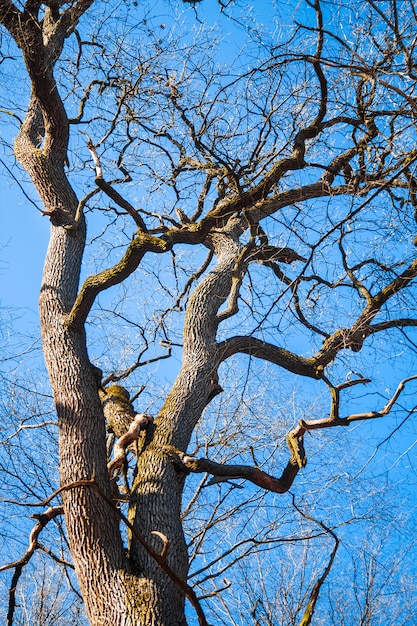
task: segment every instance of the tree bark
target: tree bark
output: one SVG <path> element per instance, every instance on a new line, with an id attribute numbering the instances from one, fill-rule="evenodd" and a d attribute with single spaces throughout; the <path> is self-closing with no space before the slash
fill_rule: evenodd
<path id="1" fill-rule="evenodd" d="M 41 26 L 33 14 L 21 13 L 9 2 L 0 11 L 0 18 L 15 38 L 23 53 L 33 87 L 27 114 L 15 143 L 16 156 L 33 181 L 51 221 L 51 236 L 46 256 L 39 303 L 44 355 L 54 395 L 59 425 L 60 475 L 61 486 L 66 486 L 78 481 L 94 479 L 102 493 L 111 499 L 111 488 L 107 466 L 103 409 L 98 394 L 98 381 L 88 356 L 85 333 L 82 325 L 67 325 L 67 318 L 76 298 L 85 243 L 85 224 L 83 219 L 73 228 L 78 202 L 64 171 L 68 138 L 68 120 L 57 90 L 52 71 L 54 63 L 59 56 L 65 37 L 75 25 L 78 15 L 90 5 L 92 1 L 84 0 L 71 7 L 60 21 L 54 21 L 52 12 L 47 9 Z M 154 580 L 149 577 L 145 567 L 129 558 L 122 543 L 118 516 L 98 493 L 86 486 L 78 486 L 62 492 L 66 524 L 70 549 L 89 620 L 92 626 L 131 626 L 139 624 L 157 624 L 169 626 L 184 624 L 184 597 L 154 562 L 148 570 L 157 573 Z M 170 485 L 176 485 L 171 494 L 168 487 L 149 510 L 149 528 L 153 530 L 160 525 L 152 519 L 158 511 L 158 518 L 170 517 L 172 510 L 171 499 L 180 504 L 181 486 L 170 463 L 155 454 L 142 481 L 162 485 L 166 474 L 171 474 Z M 175 545 L 185 547 L 178 513 L 175 525 L 170 559 L 175 570 L 186 573 L 186 551 L 180 556 L 181 567 L 177 567 Z M 139 507 L 146 508 L 149 504 L 144 496 Z"/>
<path id="2" fill-rule="evenodd" d="M 169 542 L 167 555 L 168 563 L 182 579 L 186 579 L 188 570 L 188 557 L 181 522 L 181 504 L 184 476 L 177 472 L 172 462 L 172 449 L 186 450 L 194 428 L 217 386 L 217 368 L 220 362 L 217 357 L 217 312 L 229 295 L 232 279 L 232 272 L 239 249 L 232 221 L 223 230 L 212 236 L 207 243 L 214 250 L 218 263 L 196 288 L 187 309 L 184 332 L 184 346 L 182 366 L 178 376 L 155 422 L 155 428 L 152 440 L 138 460 L 138 472 L 132 490 L 129 519 L 157 551 L 162 547 L 161 539 L 151 533 L 156 530 L 166 536 Z M 147 579 L 154 581 L 155 589 L 152 602 L 166 621 L 158 622 L 172 626 L 185 624 L 183 594 L 163 574 L 142 547 L 132 538 L 129 555 L 145 574 Z"/>
<path id="3" fill-rule="evenodd" d="M 137 477 L 132 490 L 129 519 L 155 550 L 161 552 L 161 540 L 154 532 L 162 533 L 168 540 L 167 563 L 183 581 L 187 579 L 188 559 L 181 521 L 181 502 L 184 478 L 176 472 L 169 453 L 171 446 L 185 451 L 194 428 L 210 398 L 217 379 L 217 312 L 229 294 L 233 268 L 239 248 L 232 224 L 211 237 L 208 243 L 215 251 L 219 262 L 196 289 L 189 306 L 184 330 L 184 360 L 180 373 L 156 421 L 153 436 L 138 461 Z M 83 221 L 76 230 L 67 230 L 60 224 L 51 226 L 51 236 L 46 258 L 40 298 L 40 311 L 44 352 L 59 418 L 60 470 L 61 486 L 93 478 L 106 496 L 111 497 L 105 445 L 105 425 L 95 372 L 89 361 L 84 330 L 78 325 L 67 325 L 66 318 L 76 298 L 85 239 L 85 229 Z M 64 509 L 71 552 L 91 625 L 157 624 L 161 626 L 185 626 L 184 594 L 133 537 L 127 555 L 123 547 L 117 517 L 94 491 L 84 486 L 63 492 Z M 38 154 L 31 141 L 40 117 L 33 101 L 33 113 L 18 139 L 16 151 L 22 164 L 30 172 L 41 195 L 47 212 L 56 214 L 56 207 L 60 207 L 60 215 L 75 215 L 78 202 L 62 170 L 50 160 L 47 167 L 37 167 Z"/>

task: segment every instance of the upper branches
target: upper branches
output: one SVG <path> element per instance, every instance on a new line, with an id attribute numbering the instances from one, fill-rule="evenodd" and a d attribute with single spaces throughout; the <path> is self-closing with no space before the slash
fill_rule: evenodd
<path id="1" fill-rule="evenodd" d="M 397 295 L 411 283 L 417 277 L 417 259 L 400 275 L 373 296 L 369 295 L 368 303 L 364 308 L 359 316 L 349 328 L 338 329 L 325 340 L 320 350 L 313 357 L 298 356 L 284 349 L 260 340 L 252 336 L 237 336 L 227 339 L 218 345 L 218 358 L 220 362 L 237 353 L 245 353 L 273 363 L 296 374 L 313 378 L 321 378 L 323 369 L 335 360 L 340 351 L 347 349 L 356 352 L 360 351 L 366 338 L 375 333 L 391 329 L 417 325 L 417 319 L 411 317 L 407 318 L 394 318 L 375 324 L 371 323 L 380 312 L 389 299 Z"/>
<path id="2" fill-rule="evenodd" d="M 66 160 L 69 139 L 67 114 L 63 105 L 53 73 L 54 67 L 62 51 L 65 39 L 72 33 L 80 17 L 91 5 L 94 0 L 80 0 L 61 12 L 61 2 L 46 3 L 46 9 L 41 17 L 39 14 L 42 3 L 30 0 L 26 3 L 23 11 L 19 11 L 13 3 L 7 0 L 0 9 L 0 22 L 9 32 L 21 50 L 31 82 L 32 98 L 27 117 L 21 129 L 16 147 L 17 156 L 26 163 L 40 156 L 36 153 L 42 141 L 42 153 L 45 158 L 55 157 L 63 166 Z M 39 121 L 36 111 L 38 106 L 42 114 L 42 122 Z M 36 133 L 38 141 L 33 141 Z"/>
<path id="3" fill-rule="evenodd" d="M 137 54 L 133 54 L 128 39 L 128 28 L 121 26 L 117 37 L 100 43 L 100 55 L 87 55 L 98 45 L 94 38 L 79 37 L 70 67 L 71 79 L 62 78 L 68 103 L 79 112 L 72 122 L 87 126 L 96 174 L 96 189 L 79 202 L 75 219 L 60 219 L 55 209 L 48 213 L 54 221 L 74 231 L 99 188 L 118 208 L 109 207 L 120 224 L 120 208 L 130 216 L 135 232 L 114 264 L 87 278 L 66 321 L 70 325 L 83 325 L 99 293 L 124 281 L 136 271 L 146 254 L 171 252 L 184 244 L 210 246 L 214 235 L 232 218 L 240 230 L 227 308 L 216 312 L 216 325 L 239 316 L 239 303 L 255 266 L 274 271 L 276 293 L 256 300 L 260 309 L 267 303 L 257 330 L 273 317 L 274 308 L 281 300 L 311 334 L 326 338 L 315 356 L 299 358 L 268 341 L 236 336 L 220 343 L 219 360 L 238 351 L 256 354 L 312 377 L 346 347 L 358 351 L 367 337 L 381 330 L 415 323 L 408 315 L 393 313 L 375 323 L 374 318 L 401 293 L 406 293 L 416 274 L 409 246 L 386 263 L 381 234 L 378 251 L 372 233 L 381 222 L 382 198 L 389 201 L 397 219 L 411 229 L 407 206 L 414 208 L 414 114 L 413 85 L 405 88 L 401 68 L 405 66 L 411 79 L 414 43 L 392 19 L 384 22 L 397 44 L 377 36 L 375 6 L 372 56 L 362 54 L 366 33 L 356 30 L 357 49 L 324 19 L 319 2 L 308 3 L 315 16 L 315 26 L 296 26 L 287 38 L 240 71 L 222 67 L 208 33 L 202 28 L 193 44 L 182 42 L 173 28 L 159 25 L 160 38 L 145 20 L 141 25 Z M 68 142 L 68 120 L 52 72 L 64 42 L 92 2 L 80 1 L 69 5 L 50 3 L 40 18 L 39 3 L 28 3 L 21 14 L 10 1 L 3 4 L 0 17 L 24 48 L 34 85 L 38 84 L 17 144 L 22 154 L 28 147 L 38 171 L 51 165 L 43 157 L 54 154 L 63 163 Z M 342 328 L 325 315 L 323 323 L 313 317 L 323 293 L 330 297 L 349 288 L 355 309 Z M 291 249 L 296 266 L 281 269 L 282 259 L 258 257 L 267 246 L 279 250 Z M 376 287 L 364 270 L 369 265 L 381 268 L 381 281 Z M 125 178 L 111 183 L 104 173 L 117 167 Z M 351 262 L 349 256 L 360 247 L 351 245 L 355 237 L 362 245 L 359 258 Z M 86 172 L 81 149 L 76 157 L 80 172 Z M 341 269 L 333 262 L 337 243 L 341 260 Z M 255 301 L 262 289 L 254 285 Z M 102 148 L 100 162 L 94 145 Z M 249 312 L 257 317 L 255 304 Z M 363 235 L 365 221 L 369 235 Z"/>

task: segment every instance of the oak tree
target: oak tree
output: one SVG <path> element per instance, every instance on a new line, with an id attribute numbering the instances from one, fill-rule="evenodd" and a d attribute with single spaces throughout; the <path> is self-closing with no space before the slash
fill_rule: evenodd
<path id="1" fill-rule="evenodd" d="M 341 397 L 372 381 L 359 358 L 364 352 L 375 363 L 373 348 L 401 338 L 411 354 L 417 261 L 415 249 L 417 194 L 415 131 L 416 100 L 415 8 L 411 0 L 380 3 L 362 0 L 360 25 L 354 7 L 343 7 L 343 24 L 336 4 L 308 0 L 294 20 L 290 10 L 273 16 L 279 27 L 271 35 L 234 13 L 233 3 L 219 2 L 219 11 L 245 32 L 246 48 L 233 58 L 216 32 L 204 26 L 204 3 L 192 3 L 193 29 L 181 31 L 181 21 L 157 25 L 146 2 L 117 3 L 95 0 L 1 1 L 4 75 L 23 60 L 25 74 L 20 89 L 28 91 L 24 113 L 20 109 L 22 100 L 11 92 L 7 108 L 18 124 L 13 154 L 34 185 L 51 228 L 39 300 L 43 351 L 58 417 L 60 489 L 43 500 L 25 557 L 13 563 L 17 578 L 36 548 L 39 535 L 50 522 L 64 515 L 69 548 L 89 621 L 93 625 L 185 625 L 187 599 L 201 624 L 207 624 L 201 601 L 188 578 L 190 561 L 183 528 L 183 493 L 188 475 L 203 474 L 203 486 L 238 481 L 280 495 L 296 488 L 300 469 L 308 481 L 306 433 L 330 428 L 334 430 L 388 415 L 413 375 L 411 371 L 395 380 L 387 401 L 369 406 L 365 395 L 356 411 L 341 414 Z M 220 462 L 199 451 L 198 428 L 223 393 L 240 394 L 227 370 L 231 362 L 250 379 L 260 375 L 257 363 L 270 363 L 267 385 L 272 398 L 282 372 L 290 373 L 300 390 L 307 380 L 318 393 L 329 390 L 329 414 L 296 419 L 273 455 L 287 454 L 280 471 L 250 443 L 255 424 L 242 420 L 239 429 L 248 443 L 235 463 Z M 155 400 L 138 413 L 134 407 L 146 369 L 169 358 L 181 364 L 169 389 L 159 386 Z M 302 623 L 310 623 L 323 579 L 313 588 Z M 212 431 L 226 440 L 230 426 Z M 126 327 L 134 331 L 125 345 L 122 338 Z M 12 621 L 15 597 L 11 594 L 9 616 Z"/>

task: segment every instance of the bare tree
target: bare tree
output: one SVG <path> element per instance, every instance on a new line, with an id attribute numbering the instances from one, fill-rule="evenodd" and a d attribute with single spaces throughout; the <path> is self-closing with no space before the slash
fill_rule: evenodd
<path id="1" fill-rule="evenodd" d="M 19 626 L 53 626 L 80 626 L 87 623 L 81 599 L 74 594 L 64 573 L 54 569 L 51 563 L 47 564 L 44 558 L 38 556 L 36 560 L 34 574 L 30 575 L 28 569 L 25 573 L 17 591 L 16 604 L 17 608 L 15 612 L 13 623 Z"/>
<path id="2" fill-rule="evenodd" d="M 225 64 L 223 42 L 193 14 L 195 32 L 154 21 L 144 3 L 101 3 L 95 0 L 3 2 L 0 6 L 0 21 L 8 35 L 1 62 L 6 76 L 22 58 L 27 74 L 16 90 L 30 90 L 24 114 L 21 109 L 22 94 L 11 91 L 6 109 L 19 126 L 13 152 L 35 187 L 52 226 L 39 300 L 43 350 L 58 417 L 60 488 L 37 503 L 41 507 L 26 554 L 12 563 L 17 577 L 38 546 L 38 535 L 50 523 L 64 514 L 69 548 L 90 624 L 186 624 L 185 599 L 189 600 L 200 624 L 208 624 L 189 574 L 189 553 L 183 531 L 182 503 L 185 480 L 189 474 L 203 474 L 205 484 L 227 484 L 236 513 L 245 494 L 226 481 L 249 481 L 264 493 L 285 494 L 306 464 L 305 433 L 386 417 L 415 376 L 408 370 L 391 383 L 392 390 L 369 407 L 370 396 L 360 394 L 381 354 L 389 359 L 396 341 L 412 356 L 417 263 L 414 244 L 417 182 L 415 176 L 415 13 L 412 1 L 387 3 L 386 12 L 371 0 L 362 1 L 360 26 L 354 8 L 343 7 L 344 23 L 318 0 L 306 2 L 303 13 L 277 38 L 241 19 L 247 47 L 235 61 Z M 274 388 L 284 372 L 318 394 L 329 391 L 329 414 L 304 415 L 271 452 L 264 455 L 254 420 L 241 420 L 238 432 L 244 432 L 239 451 L 219 459 L 209 457 L 210 445 L 199 445 L 198 428 L 212 401 L 227 388 L 238 397 L 246 385 L 256 386 L 265 374 L 256 361 L 274 365 L 268 384 L 274 404 Z M 168 359 L 181 365 L 170 389 L 152 382 L 153 366 Z M 223 446 L 230 425 L 219 423 L 211 438 Z M 243 373 L 239 390 L 226 370 L 233 361 Z M 136 397 L 148 399 L 141 414 L 132 407 Z M 222 2 L 219 9 L 234 18 L 231 3 Z M 353 398 L 354 411 L 344 412 L 344 398 Z M 317 598 L 306 609 L 305 624 L 309 623 Z M 14 595 L 10 595 L 9 623 L 13 619 Z M 333 469 L 324 463 L 321 468 L 323 479 Z M 242 416 L 243 404 L 236 403 L 235 417 Z M 94 233 L 87 239 L 86 222 Z M 211 562 L 206 571 L 214 579 Z M 192 550 L 202 554 L 197 541 Z"/>

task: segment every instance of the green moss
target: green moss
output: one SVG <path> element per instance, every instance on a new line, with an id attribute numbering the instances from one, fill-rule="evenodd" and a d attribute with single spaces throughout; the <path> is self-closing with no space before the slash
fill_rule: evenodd
<path id="1" fill-rule="evenodd" d="M 108 396 L 113 396 L 125 401 L 130 401 L 130 395 L 128 391 L 123 387 L 119 385 L 111 385 L 105 388 L 106 395 Z"/>

